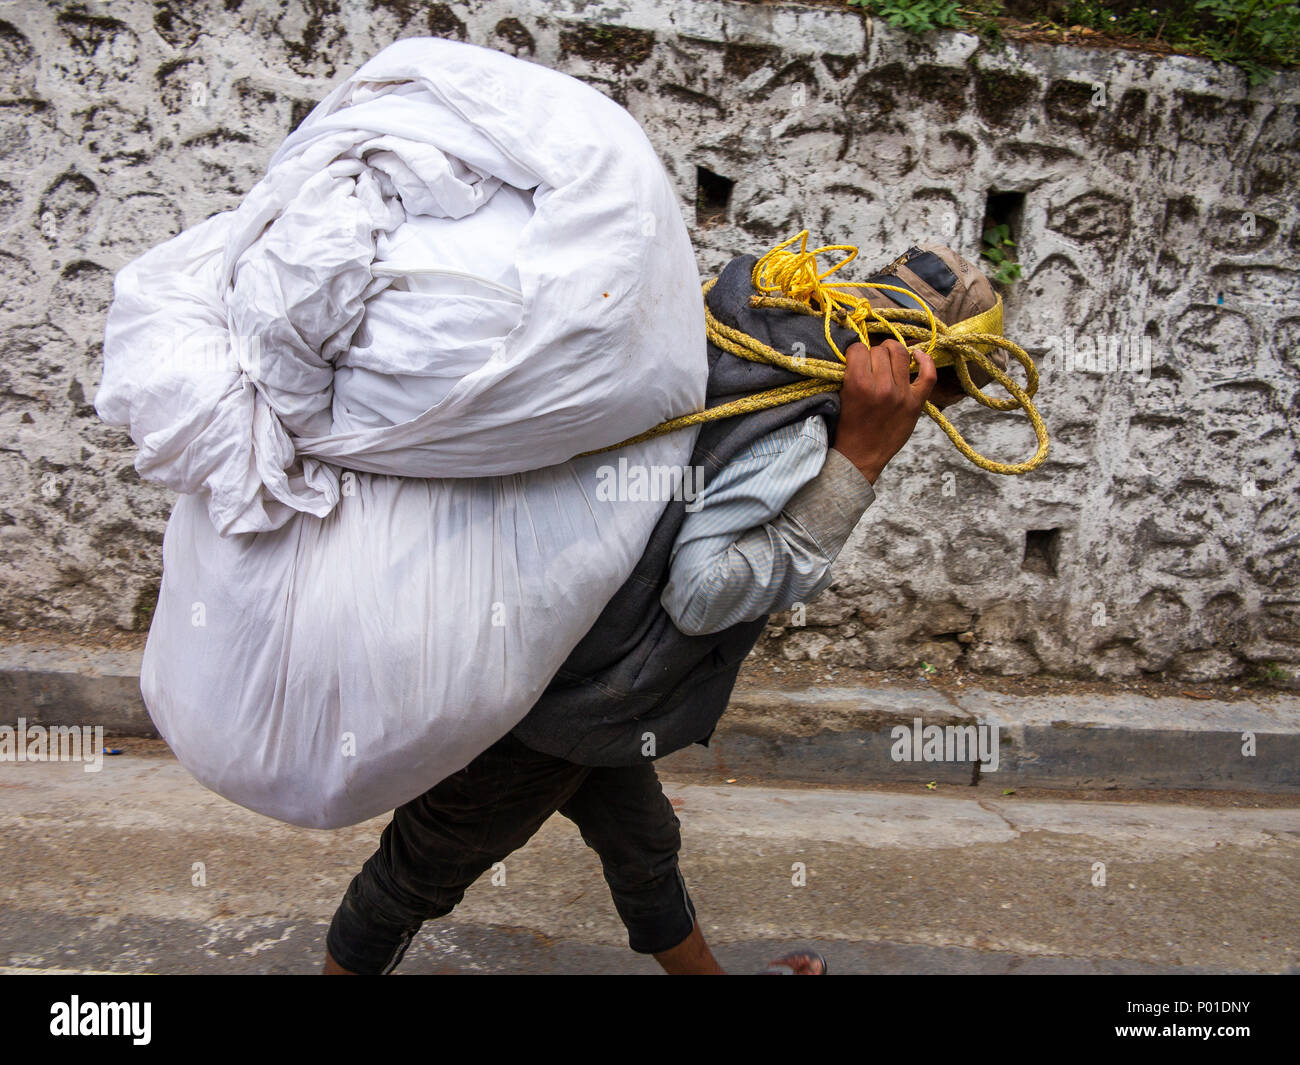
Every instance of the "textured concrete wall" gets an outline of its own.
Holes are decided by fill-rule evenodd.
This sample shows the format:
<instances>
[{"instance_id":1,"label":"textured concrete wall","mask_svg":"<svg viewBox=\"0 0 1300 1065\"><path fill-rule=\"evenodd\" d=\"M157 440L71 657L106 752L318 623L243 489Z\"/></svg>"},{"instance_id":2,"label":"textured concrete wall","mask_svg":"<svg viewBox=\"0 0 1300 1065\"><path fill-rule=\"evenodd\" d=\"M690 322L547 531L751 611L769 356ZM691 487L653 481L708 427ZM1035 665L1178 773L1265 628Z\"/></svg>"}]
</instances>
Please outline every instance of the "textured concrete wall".
<instances>
[{"instance_id":1,"label":"textured concrete wall","mask_svg":"<svg viewBox=\"0 0 1300 1065\"><path fill-rule=\"evenodd\" d=\"M721 2L605 3L228 0L41 4L23 0L0 7L0 384L3 580L0 626L90 633L148 628L170 495L137 479L126 434L100 425L91 410L113 273L137 253L241 199L281 139L333 82L397 37L432 33L490 45L582 77L617 99L643 122L678 185L705 272L807 226L825 240L860 243L868 260L885 261L919 237L938 237L975 256L990 191L1024 193L1013 213L1025 278L1008 292L1010 334L1045 361L1040 404L1055 438L1050 464L1028 478L997 478L970 467L928 422L878 484L880 497L844 555L833 590L808 608L804 625L774 626L762 652L879 668L927 662L993 671L1232 676L1256 663L1300 664L1295 418L1300 395L1300 226L1296 225L1300 78L1278 79L1249 93L1233 73L1196 60L1029 44L993 53L963 33L909 38L838 7ZM1023 421L973 408L956 416L976 446L1002 458L1028 456L1033 439ZM698 167L733 183L696 188Z\"/></svg>"}]
</instances>

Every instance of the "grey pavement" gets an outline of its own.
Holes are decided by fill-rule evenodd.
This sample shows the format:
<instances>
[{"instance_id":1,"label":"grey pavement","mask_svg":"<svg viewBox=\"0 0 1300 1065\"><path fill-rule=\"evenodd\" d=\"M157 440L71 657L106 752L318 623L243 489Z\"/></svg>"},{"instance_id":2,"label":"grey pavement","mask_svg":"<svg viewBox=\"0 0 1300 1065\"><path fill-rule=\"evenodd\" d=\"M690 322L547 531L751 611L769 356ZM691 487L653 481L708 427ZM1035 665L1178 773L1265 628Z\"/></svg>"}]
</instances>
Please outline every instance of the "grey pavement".
<instances>
[{"instance_id":1,"label":"grey pavement","mask_svg":"<svg viewBox=\"0 0 1300 1065\"><path fill-rule=\"evenodd\" d=\"M749 972L796 944L817 945L836 973L1059 973L1286 972L1300 963L1300 811L1288 805L1181 805L1165 802L1095 802L1003 796L996 790L942 784L871 790L707 783L666 770L664 782L684 827L683 869L705 931L725 966ZM0 972L252 973L314 971L320 963L324 930L350 878L374 849L384 818L335 832L290 827L236 806L197 785L160 744L136 740L94 774L75 763L0 763ZM452 916L426 925L399 972L654 973L654 961L630 953L594 857L570 823L557 815L526 847L505 861L503 884L481 879Z\"/></svg>"}]
</instances>

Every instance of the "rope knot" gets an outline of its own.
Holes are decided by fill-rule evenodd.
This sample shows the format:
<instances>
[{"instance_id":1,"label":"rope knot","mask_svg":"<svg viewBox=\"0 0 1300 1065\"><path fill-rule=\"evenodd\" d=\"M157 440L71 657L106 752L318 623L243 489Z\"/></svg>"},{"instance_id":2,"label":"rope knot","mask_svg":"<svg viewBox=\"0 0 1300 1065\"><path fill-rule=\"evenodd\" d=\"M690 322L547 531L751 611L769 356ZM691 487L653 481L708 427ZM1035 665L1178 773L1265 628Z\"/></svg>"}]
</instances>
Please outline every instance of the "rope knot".
<instances>
[{"instance_id":1,"label":"rope knot","mask_svg":"<svg viewBox=\"0 0 1300 1065\"><path fill-rule=\"evenodd\" d=\"M1038 385L1038 371L1027 353L1002 335L1002 302L974 317L949 326L938 320L928 305L910 290L881 283L826 280L857 257L858 249L848 245L830 245L809 249L807 229L769 251L756 261L751 278L756 294L750 298L750 306L787 310L823 318L826 343L841 365L817 358L792 358L738 329L720 322L708 307L707 296L717 279L711 279L702 286L707 339L715 346L740 358L779 367L797 376L795 382L670 420L614 446L583 454L589 455L621 448L680 428L766 409L842 387L846 360L831 334L831 323L845 325L869 346L868 322L892 334L901 344L922 340L937 366L952 366L965 391L983 406L997 410L1023 409L1035 432L1038 446L1035 455L1024 463L1001 463L977 454L935 405L927 401L924 410L969 461L990 473L1023 474L1039 467L1048 455L1049 441L1046 427L1032 400ZM899 292L920 303L922 309L876 308L855 290L863 289ZM993 348L1001 348L1024 367L1028 381L1023 389L989 357ZM1009 393L1006 399L990 398L971 378L969 366L973 362ZM822 271L817 256L828 252L843 252L845 256Z\"/></svg>"},{"instance_id":2,"label":"rope knot","mask_svg":"<svg viewBox=\"0 0 1300 1065\"><path fill-rule=\"evenodd\" d=\"M1019 474L1037 468L1047 457L1049 442L1045 426L1032 400L1038 386L1038 372L1026 352L1002 336L1003 308L1000 296L994 307L950 326L938 320L924 300L908 289L882 283L826 280L857 258L858 248L848 245L827 245L809 249L807 229L770 250L755 262L751 280L758 295L750 299L753 306L777 307L822 317L827 345L842 364L846 361L831 332L832 322L853 330L862 343L870 345L869 327L883 328L904 346L924 338L924 349L939 367L952 366L965 391L985 407L999 410L1024 409L1034 429L1038 445L1036 454L1025 463L1007 464L989 460L975 452L946 417L931 402L925 405L926 412L969 460L989 472ZM861 290L898 292L919 303L922 309L875 308ZM1023 390L989 356L994 348L1004 349L1026 370L1027 382ZM970 364L977 365L1010 394L1003 400L987 396L970 376ZM819 254L841 252L843 257L821 270ZM711 340L715 340L714 320L706 308Z\"/></svg>"}]
</instances>

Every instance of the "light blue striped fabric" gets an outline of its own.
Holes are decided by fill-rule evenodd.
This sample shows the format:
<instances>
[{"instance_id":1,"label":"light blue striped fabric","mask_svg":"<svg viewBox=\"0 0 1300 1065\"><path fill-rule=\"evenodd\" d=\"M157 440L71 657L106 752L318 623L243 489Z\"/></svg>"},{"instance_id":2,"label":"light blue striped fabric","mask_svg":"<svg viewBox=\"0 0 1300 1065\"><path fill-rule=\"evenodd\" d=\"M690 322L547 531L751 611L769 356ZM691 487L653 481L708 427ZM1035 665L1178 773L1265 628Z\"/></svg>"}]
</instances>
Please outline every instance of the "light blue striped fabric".
<instances>
[{"instance_id":1,"label":"light blue striped fabric","mask_svg":"<svg viewBox=\"0 0 1300 1065\"><path fill-rule=\"evenodd\" d=\"M803 526L782 513L788 501L820 473L827 457L828 435L824 419L818 415L779 429L757 440L717 474L702 496L700 508L687 513L674 546L669 581L660 602L682 631L692 635L714 632L809 600L831 583L831 565L843 542L820 545Z\"/></svg>"}]
</instances>

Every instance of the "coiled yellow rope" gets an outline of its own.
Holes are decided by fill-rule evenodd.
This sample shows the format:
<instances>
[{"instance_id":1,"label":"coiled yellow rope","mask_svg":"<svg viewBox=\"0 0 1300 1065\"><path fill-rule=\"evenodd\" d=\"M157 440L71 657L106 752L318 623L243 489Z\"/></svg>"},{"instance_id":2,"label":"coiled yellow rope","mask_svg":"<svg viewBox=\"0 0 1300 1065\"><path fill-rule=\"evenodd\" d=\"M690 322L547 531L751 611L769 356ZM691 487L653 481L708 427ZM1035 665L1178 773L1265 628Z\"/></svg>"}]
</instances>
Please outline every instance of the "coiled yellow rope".
<instances>
[{"instance_id":1,"label":"coiled yellow rope","mask_svg":"<svg viewBox=\"0 0 1300 1065\"><path fill-rule=\"evenodd\" d=\"M774 247L756 262L751 281L759 294L750 298L750 306L787 310L824 318L826 342L841 364L819 359L785 355L744 332L719 322L704 302L708 341L738 357L779 367L801 376L801 380L718 406L670 420L618 444L584 454L596 454L633 444L689 426L758 411L820 393L838 390L843 385L845 357L832 337L831 323L849 328L868 345L868 321L886 329L901 343L926 339L925 349L939 367L953 366L965 391L984 406L997 410L1024 409L1035 432L1038 448L1033 458L1021 463L1001 463L977 454L936 406L927 401L925 411L967 459L988 472L1013 475L1027 473L1043 463L1050 447L1046 427L1031 399L1038 387L1038 370L1025 351L1001 335L1002 302L980 315L946 327L921 300L923 310L876 308L852 289L873 289L900 292L915 300L917 296L908 290L880 283L839 281L828 284L826 279L855 259L859 250L846 244L807 248L808 230ZM1000 346L1025 368L1028 381L1023 389L993 362L987 351ZM968 364L974 362L1010 394L1004 400L989 397L972 381ZM846 257L821 271L817 256L826 252L844 252ZM701 292L706 297L717 278L706 282ZM788 250L798 241L798 250Z\"/></svg>"}]
</instances>

